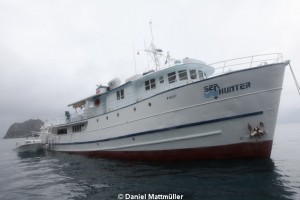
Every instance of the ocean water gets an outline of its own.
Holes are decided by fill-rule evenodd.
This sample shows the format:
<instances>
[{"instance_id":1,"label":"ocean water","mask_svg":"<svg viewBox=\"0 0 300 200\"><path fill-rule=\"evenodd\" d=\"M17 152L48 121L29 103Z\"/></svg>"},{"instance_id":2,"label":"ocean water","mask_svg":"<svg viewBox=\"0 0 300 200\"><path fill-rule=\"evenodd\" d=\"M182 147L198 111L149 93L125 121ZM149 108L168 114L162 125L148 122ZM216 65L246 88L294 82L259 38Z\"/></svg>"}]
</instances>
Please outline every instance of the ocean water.
<instances>
[{"instance_id":1,"label":"ocean water","mask_svg":"<svg viewBox=\"0 0 300 200\"><path fill-rule=\"evenodd\" d=\"M245 200L290 199L300 199L300 124L286 124L277 126L271 159L231 160L197 161L181 162L134 162L91 158L82 156L51 152L46 152L38 154L20 155L13 151L16 142L24 140L18 139L0 140L0 200L20 199L24 200L83 199L103 200L132 199L142 199L149 196L154 198L161 199L166 195L175 198L171 194L179 195L177 199L202 199L229 200L241 199Z\"/></svg>"}]
</instances>

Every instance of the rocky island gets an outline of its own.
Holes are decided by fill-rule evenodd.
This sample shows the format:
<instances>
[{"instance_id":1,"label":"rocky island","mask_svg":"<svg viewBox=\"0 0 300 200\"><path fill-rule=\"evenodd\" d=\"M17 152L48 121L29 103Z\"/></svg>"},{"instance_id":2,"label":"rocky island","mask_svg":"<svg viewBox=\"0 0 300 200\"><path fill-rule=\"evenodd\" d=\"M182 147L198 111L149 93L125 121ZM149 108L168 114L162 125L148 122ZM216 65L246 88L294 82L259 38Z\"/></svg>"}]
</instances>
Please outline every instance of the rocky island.
<instances>
[{"instance_id":1,"label":"rocky island","mask_svg":"<svg viewBox=\"0 0 300 200\"><path fill-rule=\"evenodd\" d=\"M31 119L22 123L15 123L10 126L5 136L4 135L4 139L13 138L21 138L25 137L32 131L39 131L42 126L45 123L41 120L37 119Z\"/></svg>"}]
</instances>

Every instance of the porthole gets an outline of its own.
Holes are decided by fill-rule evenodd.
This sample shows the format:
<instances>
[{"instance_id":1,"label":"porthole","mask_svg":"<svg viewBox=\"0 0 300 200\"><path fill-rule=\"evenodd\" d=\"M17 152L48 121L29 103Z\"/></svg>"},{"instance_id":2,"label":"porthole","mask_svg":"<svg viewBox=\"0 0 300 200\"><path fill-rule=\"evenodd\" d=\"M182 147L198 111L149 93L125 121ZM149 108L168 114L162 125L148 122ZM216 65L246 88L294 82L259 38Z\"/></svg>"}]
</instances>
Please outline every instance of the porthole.
<instances>
[{"instance_id":1,"label":"porthole","mask_svg":"<svg viewBox=\"0 0 300 200\"><path fill-rule=\"evenodd\" d=\"M117 113L117 117L119 117L119 113Z\"/></svg>"},{"instance_id":2,"label":"porthole","mask_svg":"<svg viewBox=\"0 0 300 200\"><path fill-rule=\"evenodd\" d=\"M152 104L149 102L148 104L150 108Z\"/></svg>"},{"instance_id":3,"label":"porthole","mask_svg":"<svg viewBox=\"0 0 300 200\"><path fill-rule=\"evenodd\" d=\"M106 116L107 121L108 120L108 116Z\"/></svg>"},{"instance_id":4,"label":"porthole","mask_svg":"<svg viewBox=\"0 0 300 200\"><path fill-rule=\"evenodd\" d=\"M133 110L136 111L136 110L135 106Z\"/></svg>"}]
</instances>

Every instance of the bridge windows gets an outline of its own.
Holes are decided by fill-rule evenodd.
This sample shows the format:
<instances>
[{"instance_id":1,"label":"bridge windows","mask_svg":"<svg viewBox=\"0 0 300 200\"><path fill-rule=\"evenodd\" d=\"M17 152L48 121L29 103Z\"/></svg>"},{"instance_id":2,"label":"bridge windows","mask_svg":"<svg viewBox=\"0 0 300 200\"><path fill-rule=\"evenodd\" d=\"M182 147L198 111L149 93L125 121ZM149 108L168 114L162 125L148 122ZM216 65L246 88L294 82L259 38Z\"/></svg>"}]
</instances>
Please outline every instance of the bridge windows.
<instances>
[{"instance_id":1,"label":"bridge windows","mask_svg":"<svg viewBox=\"0 0 300 200\"><path fill-rule=\"evenodd\" d=\"M180 82L182 80L187 80L188 78L187 71L185 70L179 70L178 73Z\"/></svg>"},{"instance_id":2,"label":"bridge windows","mask_svg":"<svg viewBox=\"0 0 300 200\"><path fill-rule=\"evenodd\" d=\"M168 83L171 84L177 82L179 86L180 85L184 83L180 82L180 81L191 80L195 81L200 80L202 80L206 78L206 74L201 70L197 69L179 69L176 71L172 71L166 74L168 76L162 75L157 76L157 81L160 83L159 85L156 85L156 79L154 78L144 81L144 86L146 91L149 91L153 89L156 89L156 87L161 87L161 85L160 84L165 84L165 79L166 78ZM184 82L187 83L189 82Z\"/></svg>"},{"instance_id":3,"label":"bridge windows","mask_svg":"<svg viewBox=\"0 0 300 200\"><path fill-rule=\"evenodd\" d=\"M156 84L155 79L151 79L146 81L145 82L145 90L155 89L156 88Z\"/></svg>"},{"instance_id":4,"label":"bridge windows","mask_svg":"<svg viewBox=\"0 0 300 200\"><path fill-rule=\"evenodd\" d=\"M168 73L168 79L169 83L173 83L176 82L176 72L170 72L172 73Z\"/></svg>"},{"instance_id":5,"label":"bridge windows","mask_svg":"<svg viewBox=\"0 0 300 200\"><path fill-rule=\"evenodd\" d=\"M197 79L197 71L195 69L191 69L190 71L189 69L190 75L190 79L195 80L193 79Z\"/></svg>"},{"instance_id":6,"label":"bridge windows","mask_svg":"<svg viewBox=\"0 0 300 200\"><path fill-rule=\"evenodd\" d=\"M204 78L204 73L200 70L198 70L199 78L201 80L205 79Z\"/></svg>"}]
</instances>

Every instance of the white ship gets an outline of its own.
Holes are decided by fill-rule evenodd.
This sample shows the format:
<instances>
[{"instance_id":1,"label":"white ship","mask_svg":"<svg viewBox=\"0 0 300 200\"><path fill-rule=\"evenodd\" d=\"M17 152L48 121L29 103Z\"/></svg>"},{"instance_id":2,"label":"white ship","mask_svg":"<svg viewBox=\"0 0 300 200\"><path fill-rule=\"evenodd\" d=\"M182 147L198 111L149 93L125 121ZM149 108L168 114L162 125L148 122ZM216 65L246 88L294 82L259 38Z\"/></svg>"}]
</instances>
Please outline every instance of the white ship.
<instances>
[{"instance_id":1,"label":"white ship","mask_svg":"<svg viewBox=\"0 0 300 200\"><path fill-rule=\"evenodd\" d=\"M281 54L268 54L246 57L219 62L209 65L199 60L187 58L180 60L171 59L169 54L166 58L166 63L162 69L158 58L162 55L162 50L155 48L152 42L150 49L146 51L152 55L157 69L143 74L136 74L121 84L119 79L114 79L105 86L98 86L96 94L70 104L77 111L72 114L66 113L66 119L61 122L54 123L44 139L45 146L48 150L108 158L142 160L186 160L209 159L238 158L261 158L270 157L280 99L285 68L290 61L283 61Z\"/></svg>"},{"instance_id":2,"label":"white ship","mask_svg":"<svg viewBox=\"0 0 300 200\"><path fill-rule=\"evenodd\" d=\"M71 104L77 111L61 123L57 123L52 126L44 141L48 150L111 158L142 160L179 160L260 157L269 157L271 152L285 68L289 61L282 61L281 54L269 54L225 61L215 64L222 64L222 68L214 68L198 60L186 58L181 61L175 60L174 65L164 69L133 76L122 85L117 78L110 82L107 87L100 86L97 90L97 94ZM247 58L250 62L244 62Z\"/></svg>"}]
</instances>

